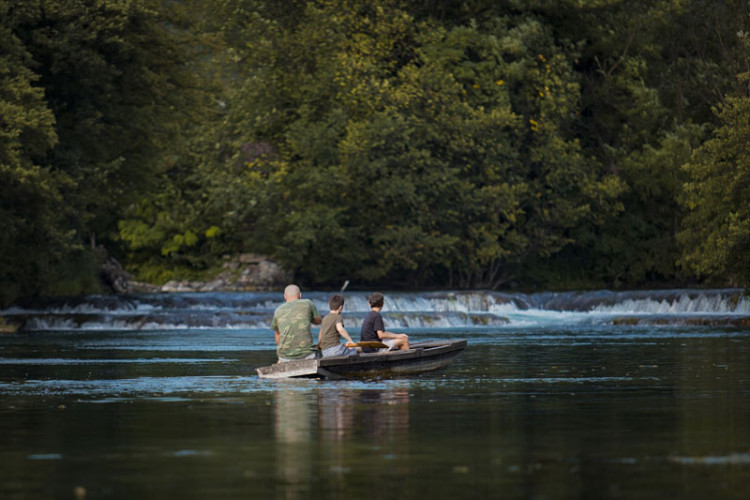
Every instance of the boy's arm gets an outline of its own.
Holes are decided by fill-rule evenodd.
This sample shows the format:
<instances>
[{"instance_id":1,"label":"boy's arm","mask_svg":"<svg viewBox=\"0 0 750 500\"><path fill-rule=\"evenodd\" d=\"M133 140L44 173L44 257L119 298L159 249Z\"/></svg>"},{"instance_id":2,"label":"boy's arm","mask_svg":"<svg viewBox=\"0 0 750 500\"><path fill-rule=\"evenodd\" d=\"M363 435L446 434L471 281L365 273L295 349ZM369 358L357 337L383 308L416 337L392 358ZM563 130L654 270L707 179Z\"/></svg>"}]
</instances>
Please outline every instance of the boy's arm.
<instances>
[{"instance_id":1,"label":"boy's arm","mask_svg":"<svg viewBox=\"0 0 750 500\"><path fill-rule=\"evenodd\" d=\"M399 334L391 332L383 331L379 330L378 329L377 334L380 339L394 339L408 337L406 334Z\"/></svg>"},{"instance_id":2,"label":"boy's arm","mask_svg":"<svg viewBox=\"0 0 750 500\"><path fill-rule=\"evenodd\" d=\"M337 331L341 337L345 338L349 343L355 343L351 338L350 336L343 325L343 323L336 323L336 327Z\"/></svg>"}]
</instances>

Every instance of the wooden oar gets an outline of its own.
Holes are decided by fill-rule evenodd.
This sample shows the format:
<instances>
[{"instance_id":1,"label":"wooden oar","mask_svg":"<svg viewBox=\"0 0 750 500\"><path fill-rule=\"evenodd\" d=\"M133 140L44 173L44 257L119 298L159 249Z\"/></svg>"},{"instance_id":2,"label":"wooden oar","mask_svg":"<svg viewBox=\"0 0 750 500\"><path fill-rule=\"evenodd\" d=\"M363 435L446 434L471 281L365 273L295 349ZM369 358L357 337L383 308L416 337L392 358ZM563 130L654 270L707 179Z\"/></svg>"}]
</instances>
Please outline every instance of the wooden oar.
<instances>
[{"instance_id":1,"label":"wooden oar","mask_svg":"<svg viewBox=\"0 0 750 500\"><path fill-rule=\"evenodd\" d=\"M354 347L373 348L389 348L389 346L384 343L377 341L360 341L362 342L350 343L345 344L345 346L350 348Z\"/></svg>"}]
</instances>

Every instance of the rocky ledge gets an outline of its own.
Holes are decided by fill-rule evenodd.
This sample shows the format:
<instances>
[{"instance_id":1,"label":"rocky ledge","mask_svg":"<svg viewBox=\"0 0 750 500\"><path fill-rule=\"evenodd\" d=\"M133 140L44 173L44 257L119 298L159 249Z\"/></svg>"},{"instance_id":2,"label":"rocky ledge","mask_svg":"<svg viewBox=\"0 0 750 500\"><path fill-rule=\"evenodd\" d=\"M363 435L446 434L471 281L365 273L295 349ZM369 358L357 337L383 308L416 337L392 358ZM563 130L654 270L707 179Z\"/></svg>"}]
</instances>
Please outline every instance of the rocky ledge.
<instances>
[{"instance_id":1,"label":"rocky ledge","mask_svg":"<svg viewBox=\"0 0 750 500\"><path fill-rule=\"evenodd\" d=\"M21 321L14 317L10 317L8 318L0 316L0 334L9 333L16 333L22 325Z\"/></svg>"},{"instance_id":2,"label":"rocky ledge","mask_svg":"<svg viewBox=\"0 0 750 500\"><path fill-rule=\"evenodd\" d=\"M206 281L172 280L160 286L129 280L129 292L153 293L162 292L204 292L227 291L258 291L282 288L292 280L292 273L285 270L276 262L264 256L248 253L237 256L224 255L224 261L221 272Z\"/></svg>"}]
</instances>

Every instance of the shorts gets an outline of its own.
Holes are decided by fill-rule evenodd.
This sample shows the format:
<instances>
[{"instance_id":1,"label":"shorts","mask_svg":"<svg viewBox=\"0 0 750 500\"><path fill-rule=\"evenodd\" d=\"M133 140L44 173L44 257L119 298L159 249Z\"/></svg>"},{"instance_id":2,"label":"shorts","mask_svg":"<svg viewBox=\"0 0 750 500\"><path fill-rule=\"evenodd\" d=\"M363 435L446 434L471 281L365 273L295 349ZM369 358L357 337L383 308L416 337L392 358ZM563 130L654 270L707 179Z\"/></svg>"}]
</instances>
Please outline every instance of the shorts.
<instances>
[{"instance_id":1,"label":"shorts","mask_svg":"<svg viewBox=\"0 0 750 500\"><path fill-rule=\"evenodd\" d=\"M363 348L363 352L370 353L383 353L391 351L394 348L396 341L395 339L379 339L379 343L380 342L388 346L387 348Z\"/></svg>"},{"instance_id":2,"label":"shorts","mask_svg":"<svg viewBox=\"0 0 750 500\"><path fill-rule=\"evenodd\" d=\"M346 356L353 355L357 353L356 349L352 348L348 348L343 344L338 344L338 345L327 348L322 351L322 357L342 356Z\"/></svg>"},{"instance_id":3,"label":"shorts","mask_svg":"<svg viewBox=\"0 0 750 500\"><path fill-rule=\"evenodd\" d=\"M387 345L388 349L383 348L379 350L381 351L388 351L393 350L396 340L394 339L381 339L381 342Z\"/></svg>"}]
</instances>

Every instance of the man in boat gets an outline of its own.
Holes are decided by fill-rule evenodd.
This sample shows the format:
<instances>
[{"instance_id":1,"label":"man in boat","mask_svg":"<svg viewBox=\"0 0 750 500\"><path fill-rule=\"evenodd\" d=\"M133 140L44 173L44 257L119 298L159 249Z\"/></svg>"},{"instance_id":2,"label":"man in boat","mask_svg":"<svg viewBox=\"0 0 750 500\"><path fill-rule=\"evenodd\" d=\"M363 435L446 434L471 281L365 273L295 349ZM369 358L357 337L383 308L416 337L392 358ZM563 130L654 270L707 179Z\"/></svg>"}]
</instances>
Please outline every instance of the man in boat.
<instances>
[{"instance_id":1,"label":"man in boat","mask_svg":"<svg viewBox=\"0 0 750 500\"><path fill-rule=\"evenodd\" d=\"M309 299L301 299L302 295L298 286L291 284L284 289L284 297L285 303L278 307L274 314L271 327L275 334L275 341L277 345L277 355L280 362L317 358L319 354L317 347L313 342L311 330L311 324L319 325L322 320L314 304Z\"/></svg>"},{"instance_id":2,"label":"man in boat","mask_svg":"<svg viewBox=\"0 0 750 500\"><path fill-rule=\"evenodd\" d=\"M399 334L385 331L384 323L380 312L384 305L384 295L378 292L375 292L368 297L369 306L371 310L366 317L361 328L361 341L379 341L389 346L389 350L409 350L409 337L405 334ZM378 349L363 348L364 352L377 352Z\"/></svg>"},{"instance_id":3,"label":"man in boat","mask_svg":"<svg viewBox=\"0 0 750 500\"><path fill-rule=\"evenodd\" d=\"M340 338L346 339L350 345L354 343L344 326L341 314L343 309L345 300L343 296L339 294L335 294L330 296L328 301L330 313L323 318L321 325L318 342L322 357L333 356L346 356L358 353L356 349L347 347L340 342Z\"/></svg>"}]
</instances>

